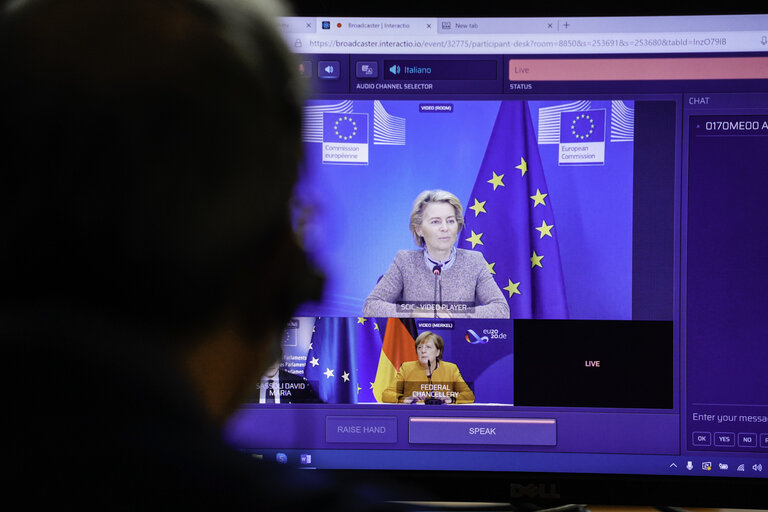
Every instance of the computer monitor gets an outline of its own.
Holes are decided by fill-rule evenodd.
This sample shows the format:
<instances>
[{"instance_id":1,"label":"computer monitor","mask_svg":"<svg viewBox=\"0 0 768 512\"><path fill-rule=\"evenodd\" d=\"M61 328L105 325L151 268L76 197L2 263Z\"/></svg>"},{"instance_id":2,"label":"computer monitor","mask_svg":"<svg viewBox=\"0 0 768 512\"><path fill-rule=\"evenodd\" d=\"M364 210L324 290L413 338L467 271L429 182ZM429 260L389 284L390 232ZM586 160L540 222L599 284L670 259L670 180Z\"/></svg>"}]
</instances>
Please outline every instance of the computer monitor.
<instances>
[{"instance_id":1,"label":"computer monitor","mask_svg":"<svg viewBox=\"0 0 768 512\"><path fill-rule=\"evenodd\" d=\"M300 468L345 473L351 477L399 479L427 489L435 499L548 504L576 503L764 507L768 480L768 323L765 312L768 207L764 198L768 177L768 15L458 17L442 16L350 16L302 12L279 20L310 93L305 108L303 178L297 189L295 220L315 261L328 277L323 301L302 305L283 334L283 357L227 427L228 440L243 451ZM415 499L407 487L392 486L391 500Z\"/></svg>"}]
</instances>

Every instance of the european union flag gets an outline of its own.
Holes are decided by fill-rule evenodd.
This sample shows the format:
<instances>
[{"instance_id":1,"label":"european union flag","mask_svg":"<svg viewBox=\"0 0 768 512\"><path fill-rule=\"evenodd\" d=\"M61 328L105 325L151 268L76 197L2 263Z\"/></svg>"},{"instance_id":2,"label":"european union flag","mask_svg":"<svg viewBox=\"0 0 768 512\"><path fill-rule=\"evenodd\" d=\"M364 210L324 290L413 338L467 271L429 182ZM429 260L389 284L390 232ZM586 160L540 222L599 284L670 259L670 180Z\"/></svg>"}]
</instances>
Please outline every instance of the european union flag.
<instances>
[{"instance_id":1,"label":"european union flag","mask_svg":"<svg viewBox=\"0 0 768 512\"><path fill-rule=\"evenodd\" d=\"M382 339L375 318L320 317L316 320L304 372L305 377L325 403L347 403L376 402L372 389L375 379Z\"/></svg>"},{"instance_id":2,"label":"european union flag","mask_svg":"<svg viewBox=\"0 0 768 512\"><path fill-rule=\"evenodd\" d=\"M465 215L465 226L459 238L459 247L482 251L495 279L508 301L512 318L567 318L568 312L554 216L528 106L526 102L506 101L501 104Z\"/></svg>"},{"instance_id":3,"label":"european union flag","mask_svg":"<svg viewBox=\"0 0 768 512\"><path fill-rule=\"evenodd\" d=\"M561 113L560 132L560 143L586 142L605 142L605 110L598 110L563 112Z\"/></svg>"},{"instance_id":4,"label":"european union flag","mask_svg":"<svg viewBox=\"0 0 768 512\"><path fill-rule=\"evenodd\" d=\"M363 144L368 143L368 114L364 113L335 113L325 112L323 115L323 142L346 143L359 143Z\"/></svg>"}]
</instances>

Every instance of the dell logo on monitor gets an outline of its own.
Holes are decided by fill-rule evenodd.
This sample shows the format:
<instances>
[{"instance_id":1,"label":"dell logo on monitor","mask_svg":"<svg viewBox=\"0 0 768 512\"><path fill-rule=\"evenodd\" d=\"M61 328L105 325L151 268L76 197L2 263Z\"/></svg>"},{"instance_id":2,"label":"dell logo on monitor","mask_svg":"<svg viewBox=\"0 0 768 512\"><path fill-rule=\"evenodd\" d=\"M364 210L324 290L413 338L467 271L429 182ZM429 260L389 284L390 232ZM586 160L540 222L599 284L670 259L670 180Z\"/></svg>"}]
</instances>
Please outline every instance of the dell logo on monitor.
<instances>
[{"instance_id":1,"label":"dell logo on monitor","mask_svg":"<svg viewBox=\"0 0 768 512\"><path fill-rule=\"evenodd\" d=\"M530 498L556 499L561 497L557 489L556 484L526 484L510 483L510 496L513 498L521 498L523 497Z\"/></svg>"}]
</instances>

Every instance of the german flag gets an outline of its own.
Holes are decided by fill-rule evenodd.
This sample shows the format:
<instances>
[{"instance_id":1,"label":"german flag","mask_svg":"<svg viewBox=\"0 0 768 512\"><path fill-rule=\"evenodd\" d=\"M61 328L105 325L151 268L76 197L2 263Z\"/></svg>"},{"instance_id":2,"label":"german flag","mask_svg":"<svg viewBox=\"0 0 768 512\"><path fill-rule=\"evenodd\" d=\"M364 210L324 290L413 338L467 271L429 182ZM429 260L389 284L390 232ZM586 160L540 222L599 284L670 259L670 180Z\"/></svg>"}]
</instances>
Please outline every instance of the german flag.
<instances>
[{"instance_id":1,"label":"german flag","mask_svg":"<svg viewBox=\"0 0 768 512\"><path fill-rule=\"evenodd\" d=\"M377 371L373 389L373 393L377 401L382 402L382 392L395 383L397 372L403 362L417 360L417 356L414 344L417 333L415 320L411 318L391 318L387 320Z\"/></svg>"}]
</instances>

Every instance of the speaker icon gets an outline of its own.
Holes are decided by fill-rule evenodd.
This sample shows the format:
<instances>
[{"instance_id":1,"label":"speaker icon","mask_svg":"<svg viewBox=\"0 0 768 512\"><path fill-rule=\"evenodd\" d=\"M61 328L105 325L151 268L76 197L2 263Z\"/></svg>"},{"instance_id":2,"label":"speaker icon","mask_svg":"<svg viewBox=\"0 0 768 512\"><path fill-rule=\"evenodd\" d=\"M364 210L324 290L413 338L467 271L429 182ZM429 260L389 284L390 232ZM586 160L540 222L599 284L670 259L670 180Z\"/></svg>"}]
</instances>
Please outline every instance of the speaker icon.
<instances>
[{"instance_id":1,"label":"speaker icon","mask_svg":"<svg viewBox=\"0 0 768 512\"><path fill-rule=\"evenodd\" d=\"M396 65L392 65L389 69L390 73L395 74L395 75L399 74L401 70L400 66L395 64Z\"/></svg>"},{"instance_id":2,"label":"speaker icon","mask_svg":"<svg viewBox=\"0 0 768 512\"><path fill-rule=\"evenodd\" d=\"M318 78L325 80L336 80L340 78L341 63L338 61L327 61L318 61Z\"/></svg>"}]
</instances>

